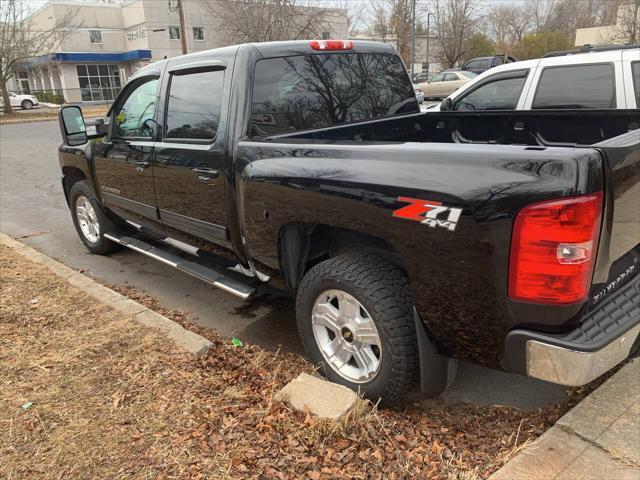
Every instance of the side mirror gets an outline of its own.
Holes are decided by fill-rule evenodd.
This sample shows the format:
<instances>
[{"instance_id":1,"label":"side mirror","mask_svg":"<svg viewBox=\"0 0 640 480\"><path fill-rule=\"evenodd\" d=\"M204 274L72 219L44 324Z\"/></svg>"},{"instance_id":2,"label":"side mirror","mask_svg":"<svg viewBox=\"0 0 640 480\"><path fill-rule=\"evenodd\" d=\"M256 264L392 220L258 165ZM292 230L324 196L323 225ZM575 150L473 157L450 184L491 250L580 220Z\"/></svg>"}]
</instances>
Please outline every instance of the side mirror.
<instances>
[{"instance_id":1,"label":"side mirror","mask_svg":"<svg viewBox=\"0 0 640 480\"><path fill-rule=\"evenodd\" d=\"M449 111L453 110L453 101L448 97L443 100L442 101L440 105L440 111Z\"/></svg>"},{"instance_id":2,"label":"side mirror","mask_svg":"<svg viewBox=\"0 0 640 480\"><path fill-rule=\"evenodd\" d=\"M87 143L88 139L84 120L81 109L76 106L66 106L61 108L59 115L59 121L64 143L70 146L78 146Z\"/></svg>"},{"instance_id":3,"label":"side mirror","mask_svg":"<svg viewBox=\"0 0 640 480\"><path fill-rule=\"evenodd\" d=\"M108 134L109 130L109 117L105 118L99 118L91 119L85 122L87 129L88 138L90 139L102 137Z\"/></svg>"}]
</instances>

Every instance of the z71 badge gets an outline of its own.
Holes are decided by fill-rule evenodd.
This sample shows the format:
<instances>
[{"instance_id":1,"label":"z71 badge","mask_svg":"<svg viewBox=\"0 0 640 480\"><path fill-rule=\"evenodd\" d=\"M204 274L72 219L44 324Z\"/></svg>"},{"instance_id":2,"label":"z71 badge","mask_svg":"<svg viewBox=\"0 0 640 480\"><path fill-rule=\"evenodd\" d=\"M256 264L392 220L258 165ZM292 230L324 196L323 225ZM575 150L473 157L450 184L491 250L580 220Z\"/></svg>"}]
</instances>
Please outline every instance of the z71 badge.
<instances>
[{"instance_id":1,"label":"z71 badge","mask_svg":"<svg viewBox=\"0 0 640 480\"><path fill-rule=\"evenodd\" d=\"M445 228L451 231L455 231L457 224L462 212L460 208L449 207L444 205L440 202L406 197L397 197L398 202L408 203L410 204L394 211L392 216L421 222L421 223L433 228L438 227Z\"/></svg>"}]
</instances>

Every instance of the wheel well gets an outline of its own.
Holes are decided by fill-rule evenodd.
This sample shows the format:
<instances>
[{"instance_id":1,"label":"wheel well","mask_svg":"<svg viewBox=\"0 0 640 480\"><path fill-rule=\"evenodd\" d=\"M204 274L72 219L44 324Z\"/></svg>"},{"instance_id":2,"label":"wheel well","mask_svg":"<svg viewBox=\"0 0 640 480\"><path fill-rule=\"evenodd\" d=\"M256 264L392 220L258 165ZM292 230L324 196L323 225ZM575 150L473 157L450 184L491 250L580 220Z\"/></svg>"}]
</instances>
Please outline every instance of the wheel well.
<instances>
[{"instance_id":1,"label":"wheel well","mask_svg":"<svg viewBox=\"0 0 640 480\"><path fill-rule=\"evenodd\" d=\"M62 167L63 177L63 185L65 196L67 200L67 205L69 202L69 194L73 185L79 181L85 180L86 178L83 172L79 168L66 166Z\"/></svg>"},{"instance_id":2,"label":"wheel well","mask_svg":"<svg viewBox=\"0 0 640 480\"><path fill-rule=\"evenodd\" d=\"M397 251L385 241L379 238L355 231L322 224L296 223L286 224L280 231L278 244L280 265L287 287L294 289L299 285L305 273L315 265L329 258L346 253L372 253L384 258L404 271L406 270Z\"/></svg>"}]
</instances>

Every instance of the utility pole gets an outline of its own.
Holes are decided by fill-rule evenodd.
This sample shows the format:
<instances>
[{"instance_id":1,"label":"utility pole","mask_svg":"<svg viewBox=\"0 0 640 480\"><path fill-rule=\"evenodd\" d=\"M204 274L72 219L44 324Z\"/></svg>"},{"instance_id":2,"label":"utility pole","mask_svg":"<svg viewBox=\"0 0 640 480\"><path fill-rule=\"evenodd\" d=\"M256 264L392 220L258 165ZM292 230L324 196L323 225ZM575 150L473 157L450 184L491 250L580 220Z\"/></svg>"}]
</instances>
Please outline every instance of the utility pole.
<instances>
[{"instance_id":1,"label":"utility pole","mask_svg":"<svg viewBox=\"0 0 640 480\"><path fill-rule=\"evenodd\" d=\"M413 82L414 73L415 57L416 32L416 0L412 0L412 38L411 61L411 78Z\"/></svg>"},{"instance_id":2,"label":"utility pole","mask_svg":"<svg viewBox=\"0 0 640 480\"><path fill-rule=\"evenodd\" d=\"M185 28L185 24L183 6L183 0L177 0L177 8L179 16L179 21L180 35L182 54L187 54L187 41Z\"/></svg>"},{"instance_id":3,"label":"utility pole","mask_svg":"<svg viewBox=\"0 0 640 480\"><path fill-rule=\"evenodd\" d=\"M431 13L427 13L427 22L426 33L427 37L426 42L426 62L427 66L426 71L427 78L429 77L430 63L429 51L430 31L430 18L432 14Z\"/></svg>"}]
</instances>

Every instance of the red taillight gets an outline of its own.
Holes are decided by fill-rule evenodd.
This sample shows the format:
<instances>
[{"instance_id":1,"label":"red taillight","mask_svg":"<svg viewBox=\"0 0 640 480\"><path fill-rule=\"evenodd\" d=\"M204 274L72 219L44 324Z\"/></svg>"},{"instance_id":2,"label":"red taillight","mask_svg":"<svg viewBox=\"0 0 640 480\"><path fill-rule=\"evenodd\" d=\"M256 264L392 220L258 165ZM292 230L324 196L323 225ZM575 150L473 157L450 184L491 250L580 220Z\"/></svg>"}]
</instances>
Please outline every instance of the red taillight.
<instances>
[{"instance_id":1,"label":"red taillight","mask_svg":"<svg viewBox=\"0 0 640 480\"><path fill-rule=\"evenodd\" d=\"M539 303L570 304L586 298L590 287L599 233L603 196L601 191L594 194L573 197L533 204L520 211L515 220L511 246L509 276L509 295L512 299Z\"/></svg>"},{"instance_id":2,"label":"red taillight","mask_svg":"<svg viewBox=\"0 0 640 480\"><path fill-rule=\"evenodd\" d=\"M310 46L315 50L334 50L332 51L341 50L351 50L353 47L353 42L346 40L318 40L316 41L311 41Z\"/></svg>"}]
</instances>

